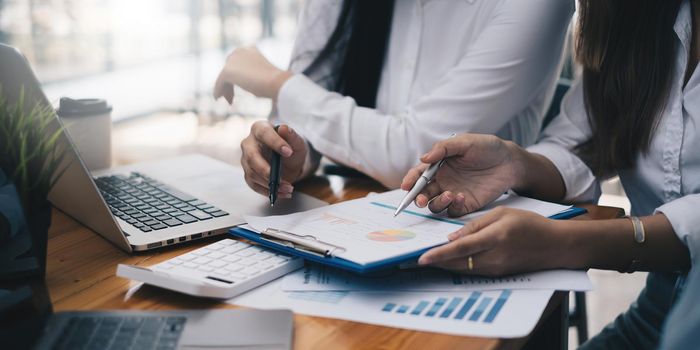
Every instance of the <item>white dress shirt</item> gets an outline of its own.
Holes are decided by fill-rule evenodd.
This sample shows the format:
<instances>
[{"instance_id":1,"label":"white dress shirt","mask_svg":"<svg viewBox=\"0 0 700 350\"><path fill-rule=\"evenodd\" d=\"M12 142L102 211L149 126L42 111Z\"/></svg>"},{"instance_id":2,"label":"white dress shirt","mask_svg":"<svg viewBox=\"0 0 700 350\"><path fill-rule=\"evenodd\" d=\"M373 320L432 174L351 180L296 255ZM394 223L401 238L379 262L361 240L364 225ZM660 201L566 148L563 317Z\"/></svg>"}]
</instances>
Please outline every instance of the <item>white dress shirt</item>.
<instances>
[{"instance_id":1,"label":"white dress shirt","mask_svg":"<svg viewBox=\"0 0 700 350\"><path fill-rule=\"evenodd\" d=\"M391 189L397 187L409 168L417 164L419 156L429 150L435 142L446 138L453 133L469 132L495 134L527 146L535 141L557 80L568 25L574 10L573 1L551 0L396 0L389 43L377 94L376 109L358 107L353 99L328 90L334 78L331 68L322 69L314 76L295 75L281 87L273 117L289 124L305 137L314 149L334 160L362 171ZM335 27L342 0L307 0L300 18L299 31L292 55L291 71L302 72L321 50Z\"/></svg>"},{"instance_id":2,"label":"white dress shirt","mask_svg":"<svg viewBox=\"0 0 700 350\"><path fill-rule=\"evenodd\" d=\"M692 36L692 19L689 2L685 1L681 7L674 26L678 41L677 56L670 95L653 138L648 154L639 154L635 168L619 172L622 185L631 203L632 215L642 216L660 212L666 215L677 235L689 248L694 262L693 252L700 252L700 180L700 72L696 69L684 88L683 86ZM546 128L540 141L527 149L545 156L551 160L561 173L566 186L567 200L588 200L595 199L598 183L589 168L571 150L591 137L591 129L584 106L582 86L578 81L563 100L561 114Z\"/></svg>"}]
</instances>

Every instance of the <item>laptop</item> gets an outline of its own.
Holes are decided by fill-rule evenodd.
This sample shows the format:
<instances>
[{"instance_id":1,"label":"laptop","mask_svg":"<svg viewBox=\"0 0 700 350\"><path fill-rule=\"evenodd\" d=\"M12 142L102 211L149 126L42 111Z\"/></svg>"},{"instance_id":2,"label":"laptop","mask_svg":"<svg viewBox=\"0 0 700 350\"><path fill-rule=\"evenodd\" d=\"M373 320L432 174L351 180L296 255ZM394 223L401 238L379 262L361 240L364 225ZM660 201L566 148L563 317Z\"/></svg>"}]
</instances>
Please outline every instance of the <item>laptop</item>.
<instances>
[{"instance_id":1,"label":"laptop","mask_svg":"<svg viewBox=\"0 0 700 350\"><path fill-rule=\"evenodd\" d=\"M202 155L195 154L101 170L89 173L68 134L64 131L59 138L59 145L65 153L64 165L67 169L48 196L53 205L125 251L143 251L226 233L229 228L244 223L243 215L277 215L312 209L327 203L297 192L293 199L281 201L271 208L267 198L256 193L247 187L241 169ZM50 104L28 63L20 51L10 46L0 44L0 88L5 99L11 103L17 100L22 90L28 103ZM61 126L60 120L56 117L52 132Z\"/></svg>"},{"instance_id":2,"label":"laptop","mask_svg":"<svg viewBox=\"0 0 700 350\"><path fill-rule=\"evenodd\" d=\"M0 343L3 349L163 349L292 349L293 315L289 310L191 310L167 311L75 311L54 313L44 278L38 270L28 272L20 279L9 280L8 276L0 275ZM29 232L25 231L13 239L25 240L27 249L32 247Z\"/></svg>"}]
</instances>

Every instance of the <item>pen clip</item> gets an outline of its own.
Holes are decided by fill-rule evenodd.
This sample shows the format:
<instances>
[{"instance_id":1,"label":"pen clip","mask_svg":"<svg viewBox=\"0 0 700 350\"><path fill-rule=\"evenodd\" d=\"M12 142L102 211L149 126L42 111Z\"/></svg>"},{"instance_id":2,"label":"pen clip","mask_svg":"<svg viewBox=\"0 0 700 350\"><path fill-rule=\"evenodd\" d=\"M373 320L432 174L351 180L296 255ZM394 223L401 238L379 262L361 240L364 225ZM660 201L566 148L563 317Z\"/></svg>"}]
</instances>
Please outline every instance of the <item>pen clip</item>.
<instances>
[{"instance_id":1,"label":"pen clip","mask_svg":"<svg viewBox=\"0 0 700 350\"><path fill-rule=\"evenodd\" d=\"M322 242L315 237L310 235L306 235L302 236L289 232L272 228L268 228L260 233L263 238L267 239L294 249L300 249L325 257L332 257L337 253L346 251L341 247L328 243Z\"/></svg>"}]
</instances>

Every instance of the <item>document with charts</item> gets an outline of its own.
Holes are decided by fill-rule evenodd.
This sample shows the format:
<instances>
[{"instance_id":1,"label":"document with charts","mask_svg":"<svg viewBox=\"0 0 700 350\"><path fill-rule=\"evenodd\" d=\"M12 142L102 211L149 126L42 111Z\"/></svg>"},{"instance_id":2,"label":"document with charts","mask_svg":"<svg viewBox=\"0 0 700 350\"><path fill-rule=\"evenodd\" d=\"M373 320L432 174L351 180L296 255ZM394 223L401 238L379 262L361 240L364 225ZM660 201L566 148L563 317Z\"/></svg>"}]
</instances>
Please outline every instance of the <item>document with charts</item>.
<instances>
[{"instance_id":1,"label":"document with charts","mask_svg":"<svg viewBox=\"0 0 700 350\"><path fill-rule=\"evenodd\" d=\"M447 292L355 291L284 291L281 286L282 281L278 279L227 301L232 304L249 307L265 309L290 309L297 313L315 316L334 318L377 325L464 336L511 338L526 336L534 329L553 293L553 290L503 290Z\"/></svg>"},{"instance_id":2,"label":"document with charts","mask_svg":"<svg viewBox=\"0 0 700 350\"><path fill-rule=\"evenodd\" d=\"M282 289L286 291L399 291L428 292L436 291L449 292L480 291L510 289L530 289L576 291L585 291L592 290L593 286L586 272L581 270L554 270L533 272L507 276L491 277L456 274L445 270L424 268L416 269L389 270L369 275L362 275L324 265L307 262L304 268L288 274L282 278Z\"/></svg>"},{"instance_id":3,"label":"document with charts","mask_svg":"<svg viewBox=\"0 0 700 350\"><path fill-rule=\"evenodd\" d=\"M245 217L250 227L259 232L271 229L281 230L300 236L309 236L316 240L342 248L335 252L333 256L359 264L370 264L416 252L446 243L448 234L457 230L465 223L485 213L492 208L499 205L531 211L544 216L553 216L571 207L513 195L505 195L482 210L459 218L450 218L443 214L433 214L427 209L422 209L412 205L394 218L395 207L406 193L400 190L396 190L289 215L263 217L249 216Z\"/></svg>"}]
</instances>

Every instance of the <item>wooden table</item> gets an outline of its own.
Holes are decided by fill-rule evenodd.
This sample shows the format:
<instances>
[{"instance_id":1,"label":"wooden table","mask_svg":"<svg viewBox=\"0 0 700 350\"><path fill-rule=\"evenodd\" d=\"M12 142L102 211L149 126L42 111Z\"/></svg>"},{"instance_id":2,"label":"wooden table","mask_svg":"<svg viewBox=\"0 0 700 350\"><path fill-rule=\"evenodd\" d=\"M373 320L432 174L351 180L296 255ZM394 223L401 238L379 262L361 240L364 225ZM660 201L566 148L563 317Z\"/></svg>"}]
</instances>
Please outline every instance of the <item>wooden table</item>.
<instances>
[{"instance_id":1,"label":"wooden table","mask_svg":"<svg viewBox=\"0 0 700 350\"><path fill-rule=\"evenodd\" d=\"M131 285L131 281L114 276L117 263L126 263L146 266L158 263L210 243L218 237L152 252L130 255L120 250L90 230L59 211L54 210L52 226L49 233L47 281L55 311L74 310L137 309L155 310L219 308L235 308L235 306L216 301L192 297L153 287L142 287L130 296L127 292ZM438 349L513 349L523 347L532 337L508 340L471 337L461 337L391 328L333 319L295 315L295 349L341 349L376 348L391 349L397 348ZM314 177L295 186L300 191L331 203L361 197L372 191L378 192L384 190L379 184L367 179L346 179L336 176ZM555 293L535 333L535 338L548 339L556 338L566 324L561 321L567 310L568 293ZM597 219L617 217L619 208L586 206L589 211L586 218Z\"/></svg>"}]
</instances>

